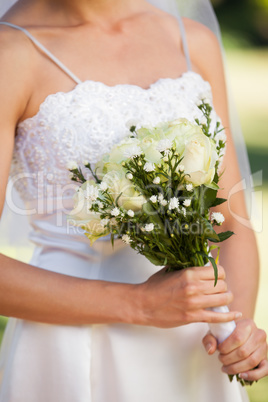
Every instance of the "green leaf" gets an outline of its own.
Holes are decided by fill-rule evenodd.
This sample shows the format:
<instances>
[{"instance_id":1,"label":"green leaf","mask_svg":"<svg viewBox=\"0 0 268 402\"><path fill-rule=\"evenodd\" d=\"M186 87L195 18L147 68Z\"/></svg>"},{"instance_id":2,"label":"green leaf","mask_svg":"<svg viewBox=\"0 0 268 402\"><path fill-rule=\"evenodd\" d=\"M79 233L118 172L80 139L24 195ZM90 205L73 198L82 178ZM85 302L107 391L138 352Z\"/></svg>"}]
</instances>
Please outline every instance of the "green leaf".
<instances>
[{"instance_id":1,"label":"green leaf","mask_svg":"<svg viewBox=\"0 0 268 402\"><path fill-rule=\"evenodd\" d=\"M230 237L235 234L235 233L231 231L227 231L225 232L219 233L218 236L219 239L218 240L214 240L208 239L216 243L218 243L226 240Z\"/></svg>"},{"instance_id":2,"label":"green leaf","mask_svg":"<svg viewBox=\"0 0 268 402\"><path fill-rule=\"evenodd\" d=\"M211 183L206 185L206 187L214 190L219 190L220 187L214 182Z\"/></svg>"},{"instance_id":3,"label":"green leaf","mask_svg":"<svg viewBox=\"0 0 268 402\"><path fill-rule=\"evenodd\" d=\"M215 201L211 206L211 207L215 207L222 204L227 201L227 199L221 198L216 198Z\"/></svg>"},{"instance_id":4,"label":"green leaf","mask_svg":"<svg viewBox=\"0 0 268 402\"><path fill-rule=\"evenodd\" d=\"M213 267L214 271L214 275L215 279L214 286L216 286L218 279L218 270L217 265L213 257L212 257L208 255L204 252L200 252L202 251L195 253L201 255L203 258L208 259L211 263Z\"/></svg>"},{"instance_id":5,"label":"green leaf","mask_svg":"<svg viewBox=\"0 0 268 402\"><path fill-rule=\"evenodd\" d=\"M121 192L118 196L115 201L115 205L118 206L118 201L120 197L121 197L123 193Z\"/></svg>"},{"instance_id":6,"label":"green leaf","mask_svg":"<svg viewBox=\"0 0 268 402\"><path fill-rule=\"evenodd\" d=\"M200 216L201 222L201 224L203 228L203 236L207 239L213 242L220 242L220 239L218 235L213 228L213 227L205 218L201 217Z\"/></svg>"},{"instance_id":7,"label":"green leaf","mask_svg":"<svg viewBox=\"0 0 268 402\"><path fill-rule=\"evenodd\" d=\"M112 247L114 247L114 234L111 234L111 239Z\"/></svg>"},{"instance_id":8,"label":"green leaf","mask_svg":"<svg viewBox=\"0 0 268 402\"><path fill-rule=\"evenodd\" d=\"M141 254L145 256L151 263L157 266L164 266L165 264L164 265L165 260L164 259L160 259L155 256L155 255L150 252L146 253L148 252L142 252Z\"/></svg>"},{"instance_id":9,"label":"green leaf","mask_svg":"<svg viewBox=\"0 0 268 402\"><path fill-rule=\"evenodd\" d=\"M203 187L203 188L200 195L202 199L201 200L201 204L204 209L208 209L214 206L217 194L217 190L206 187Z\"/></svg>"},{"instance_id":10,"label":"green leaf","mask_svg":"<svg viewBox=\"0 0 268 402\"><path fill-rule=\"evenodd\" d=\"M220 239L220 242L224 241L231 237L231 236L235 234L235 233L231 231L227 231L225 232L219 233L218 235Z\"/></svg>"},{"instance_id":11,"label":"green leaf","mask_svg":"<svg viewBox=\"0 0 268 402\"><path fill-rule=\"evenodd\" d=\"M214 271L215 280L214 284L214 288L217 284L218 278L218 269L215 261L213 257L207 256L207 257L211 263L213 267Z\"/></svg>"}]
</instances>

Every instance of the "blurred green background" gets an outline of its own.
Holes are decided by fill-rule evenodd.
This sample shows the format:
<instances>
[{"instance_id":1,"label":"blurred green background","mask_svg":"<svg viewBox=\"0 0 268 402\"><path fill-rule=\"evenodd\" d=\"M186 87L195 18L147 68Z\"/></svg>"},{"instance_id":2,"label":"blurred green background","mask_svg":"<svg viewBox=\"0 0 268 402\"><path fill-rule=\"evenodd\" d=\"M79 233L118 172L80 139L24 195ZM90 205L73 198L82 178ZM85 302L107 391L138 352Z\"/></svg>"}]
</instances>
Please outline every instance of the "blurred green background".
<instances>
[{"instance_id":1,"label":"blurred green background","mask_svg":"<svg viewBox=\"0 0 268 402\"><path fill-rule=\"evenodd\" d=\"M265 253L268 242L268 0L214 0L213 4L221 25L224 44L227 56L227 61L232 89L240 117L245 138L247 143L252 172L263 171L263 185L257 188L257 198L260 214L260 221L263 228L256 233L259 246L261 262L261 274L260 287L256 311L256 319L258 326L268 331L268 315L266 309L268 305L268 272ZM251 402L268 402L268 377L247 388ZM30 252L26 250L5 250L15 257L18 253L26 262ZM0 343L7 319L0 316Z\"/></svg>"}]
</instances>

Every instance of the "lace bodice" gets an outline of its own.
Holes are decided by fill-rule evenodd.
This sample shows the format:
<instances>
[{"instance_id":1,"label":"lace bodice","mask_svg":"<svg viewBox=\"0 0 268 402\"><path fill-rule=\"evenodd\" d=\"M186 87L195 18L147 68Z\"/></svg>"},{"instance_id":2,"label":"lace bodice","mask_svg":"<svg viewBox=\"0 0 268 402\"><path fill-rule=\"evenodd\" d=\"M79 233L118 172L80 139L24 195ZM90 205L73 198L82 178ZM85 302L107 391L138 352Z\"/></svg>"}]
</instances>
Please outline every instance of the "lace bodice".
<instances>
[{"instance_id":1,"label":"lace bodice","mask_svg":"<svg viewBox=\"0 0 268 402\"><path fill-rule=\"evenodd\" d=\"M155 125L161 122L183 117L193 121L197 116L201 119L202 115L196 104L201 97L212 98L210 86L199 74L189 71L176 79L161 79L151 85L147 90L134 85L118 85L111 87L99 82L87 81L78 84L72 91L65 93L61 92L49 95L41 105L38 113L33 117L27 119L19 124L17 130L12 168L12 176L19 174L21 178L16 181L15 185L21 196L25 201L42 197L70 196L72 191L68 187L71 183L66 165L72 160L81 165L86 160L92 163L96 162L128 133L127 122L134 119L140 125ZM217 119L215 112L213 112L213 129ZM62 194L58 193L60 186Z\"/></svg>"}]
</instances>

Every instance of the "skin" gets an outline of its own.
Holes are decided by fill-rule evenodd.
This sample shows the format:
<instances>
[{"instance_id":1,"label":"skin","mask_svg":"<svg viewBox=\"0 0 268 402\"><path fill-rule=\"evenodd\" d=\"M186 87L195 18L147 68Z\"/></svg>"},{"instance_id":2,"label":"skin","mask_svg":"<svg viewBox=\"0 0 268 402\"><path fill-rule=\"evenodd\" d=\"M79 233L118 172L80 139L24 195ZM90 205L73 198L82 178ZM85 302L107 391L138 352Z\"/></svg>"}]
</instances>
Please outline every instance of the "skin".
<instances>
[{"instance_id":1,"label":"skin","mask_svg":"<svg viewBox=\"0 0 268 402\"><path fill-rule=\"evenodd\" d=\"M222 322L237 319L237 328L229 338L217 347L224 371L233 374L243 372L249 380L258 379L268 374L266 334L256 327L252 319L255 305L258 283L258 260L254 235L252 230L241 225L226 206L219 210L226 216L225 226L236 233L236 237L221 246L221 265L218 285L213 288L214 278L213 269L201 267L168 274L162 270L141 284L135 285L83 280L45 271L0 255L0 314L29 320L61 324L80 324L120 322L168 328L182 325L192 322ZM133 84L146 88L153 82L165 77L176 78L186 71L186 63L182 50L179 29L176 20L151 6L142 0L97 0L22 0L2 19L26 28L82 80L101 81L108 85ZM68 92L74 88L74 82L33 46L23 33L0 26L0 118L1 124L0 147L0 211L2 210L14 143L16 126L21 121L36 114L40 105L48 95L59 91ZM220 51L217 40L207 29L192 21L185 20L188 42L194 71L200 73L212 86L215 108L225 127L229 127L224 77ZM240 179L238 167L230 133L227 128L228 146L224 163L226 171L221 182L223 196L227 198L230 190ZM247 216L242 193L237 193L231 200L231 210ZM215 353L217 346L215 338L209 334L202 340L209 354ZM221 314L204 310L208 307L231 304L231 313ZM227 292L227 283L232 292ZM243 312L243 320L238 313ZM249 371L259 365L257 370Z\"/></svg>"}]
</instances>

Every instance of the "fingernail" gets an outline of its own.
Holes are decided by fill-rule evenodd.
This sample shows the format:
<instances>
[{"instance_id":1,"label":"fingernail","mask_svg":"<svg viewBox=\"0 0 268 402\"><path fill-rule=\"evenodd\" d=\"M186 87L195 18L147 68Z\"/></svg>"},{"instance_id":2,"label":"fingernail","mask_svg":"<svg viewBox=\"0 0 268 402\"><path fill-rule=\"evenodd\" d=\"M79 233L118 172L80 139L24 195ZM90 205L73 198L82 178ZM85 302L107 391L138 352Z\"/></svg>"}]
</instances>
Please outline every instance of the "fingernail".
<instances>
[{"instance_id":1,"label":"fingernail","mask_svg":"<svg viewBox=\"0 0 268 402\"><path fill-rule=\"evenodd\" d=\"M212 345L213 344L209 343L205 345L205 350L206 348L207 353L210 353L212 346Z\"/></svg>"},{"instance_id":2,"label":"fingernail","mask_svg":"<svg viewBox=\"0 0 268 402\"><path fill-rule=\"evenodd\" d=\"M248 374L246 373L241 373L240 375L239 373L239 378L244 379L244 380L248 379Z\"/></svg>"},{"instance_id":3,"label":"fingernail","mask_svg":"<svg viewBox=\"0 0 268 402\"><path fill-rule=\"evenodd\" d=\"M236 313L235 316L236 320L237 319L242 317L242 313Z\"/></svg>"}]
</instances>

